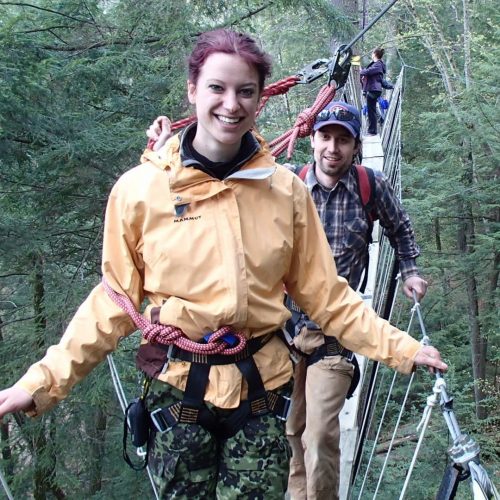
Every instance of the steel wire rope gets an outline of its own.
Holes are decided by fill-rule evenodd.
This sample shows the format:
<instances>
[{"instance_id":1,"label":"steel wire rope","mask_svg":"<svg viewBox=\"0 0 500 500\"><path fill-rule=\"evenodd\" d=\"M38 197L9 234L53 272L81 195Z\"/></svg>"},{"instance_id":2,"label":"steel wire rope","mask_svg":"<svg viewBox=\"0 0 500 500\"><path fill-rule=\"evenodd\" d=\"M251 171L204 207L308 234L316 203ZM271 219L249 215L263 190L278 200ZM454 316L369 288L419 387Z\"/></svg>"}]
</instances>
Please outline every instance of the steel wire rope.
<instances>
[{"instance_id":1,"label":"steel wire rope","mask_svg":"<svg viewBox=\"0 0 500 500\"><path fill-rule=\"evenodd\" d=\"M3 474L1 468L0 470L0 481L8 499L10 500L14 500L14 498L9 487L7 482Z\"/></svg>"},{"instance_id":2,"label":"steel wire rope","mask_svg":"<svg viewBox=\"0 0 500 500\"><path fill-rule=\"evenodd\" d=\"M473 494L475 499L480 497L477 495L481 494L483 499L487 500L492 497L495 500L500 500L500 495L484 468L479 464L473 461L469 463L469 468L471 475ZM478 492L477 488L481 489Z\"/></svg>"},{"instance_id":3,"label":"steel wire rope","mask_svg":"<svg viewBox=\"0 0 500 500\"><path fill-rule=\"evenodd\" d=\"M383 371L380 377L380 380L376 388L376 393L373 399L374 410L377 406L380 394L387 372ZM365 417L368 418L368 422L367 426L368 432L372 428L372 424L375 410L366 414ZM361 465L363 461L361 458L359 469L361 469ZM355 483L356 477L352 480L353 484ZM377 372L380 365L381 364L377 364ZM375 385L372 386L373 391L375 391ZM348 497L351 498L352 494ZM367 466L368 468L368 463Z\"/></svg>"},{"instance_id":4,"label":"steel wire rope","mask_svg":"<svg viewBox=\"0 0 500 500\"><path fill-rule=\"evenodd\" d=\"M399 198L401 194L400 183L400 161L401 157L400 124L401 91L403 74L399 74L388 111L388 117L392 126L383 128L383 136L385 140L385 145L390 151L397 150L398 154L391 154L388 161L384 162L383 170ZM393 294L389 312L382 312L383 305L391 300L390 293L391 277L395 272L389 272L389 268L394 269L394 252L387 239L380 235L379 239L379 257L376 275L376 287L374 293L372 306L378 314L390 320L394 309L394 300L397 290ZM375 384L381 384L381 380L377 382L379 365L375 363L372 367L372 373L366 398L359 438L356 448L351 485L355 482L362 456L364 439L372 425L373 417L373 408L377 401L378 395L374 398L375 390ZM395 280L396 289L399 285L399 280ZM368 369L368 364L365 368L365 374Z\"/></svg>"},{"instance_id":5,"label":"steel wire rope","mask_svg":"<svg viewBox=\"0 0 500 500\"><path fill-rule=\"evenodd\" d=\"M370 470L370 467L384 422L385 417L391 398L392 392L398 375L396 371L393 376L391 384L389 388L384 407L379 423L377 431L372 448L361 487L359 492L358 499L360 499ZM386 457L388 456L391 450L394 439L399 426L399 424L406 401L409 394L409 389L413 380L413 373L409 382L407 391L404 398L395 428ZM408 324L407 331L411 330L415 314L413 309ZM382 476L384 472L384 468L386 464L386 459L380 475ZM374 495L374 499L377 493L378 487L380 484L380 480Z\"/></svg>"},{"instance_id":6,"label":"steel wire rope","mask_svg":"<svg viewBox=\"0 0 500 500\"><path fill-rule=\"evenodd\" d=\"M113 385L122 410L125 416L128 404L120 377L113 358L110 353L107 357L108 363L112 377ZM160 500L159 494L154 481L149 465L146 467L146 471L151 484L152 489L156 500ZM146 453L138 450L138 455L143 455ZM129 425L128 418L126 423Z\"/></svg>"},{"instance_id":7,"label":"steel wire rope","mask_svg":"<svg viewBox=\"0 0 500 500\"><path fill-rule=\"evenodd\" d=\"M441 390L440 384L445 381L442 379L436 379L433 389L433 394L427 398L427 405L420 423L417 427L417 432L419 428L421 428L419 438L403 485L399 500L404 498L410 480L423 440L426 431L429 423L433 407L438 403Z\"/></svg>"},{"instance_id":8,"label":"steel wire rope","mask_svg":"<svg viewBox=\"0 0 500 500\"><path fill-rule=\"evenodd\" d=\"M443 383L436 381L433 395L428 398L426 410L428 411L424 416L423 421L417 428L423 425L423 431L420 436L412 462L410 466L410 471L402 491L404 491L412 471L423 440L423 436L427 427L432 408L436 403L437 394L441 392ZM405 396L402 403L400 411L384 462L373 497L375 499L381 484L383 477L397 432L403 413L404 408L414 379L415 373L412 373L410 378ZM421 344L424 345L429 345L429 338L425 329L422 318L420 309L420 305L416 298L415 292L413 292L414 301L414 305L412 308L412 313L408 330L410 332L410 326L416 313L419 320L422 335Z\"/></svg>"},{"instance_id":9,"label":"steel wire rope","mask_svg":"<svg viewBox=\"0 0 500 500\"><path fill-rule=\"evenodd\" d=\"M498 492L485 470L479 462L479 446L472 440L461 432L456 416L452 408L452 400L446 392L446 383L440 371L436 369L435 373L436 379L433 389L433 394L427 398L427 405L418 428L422 429L400 496L400 500L404 498L414 467L433 408L437 403L439 394L442 413L453 441L453 445L448 452L454 463L461 468L470 472L474 500L480 500L499 499ZM422 335L427 339L426 345L430 345L430 343L415 292L412 292Z\"/></svg>"},{"instance_id":10,"label":"steel wire rope","mask_svg":"<svg viewBox=\"0 0 500 500\"><path fill-rule=\"evenodd\" d=\"M363 478L363 479L358 495L358 500L361 498L370 469L371 464L373 457L384 421L388 406L390 398L387 397L382 413L374 440L371 452L370 453ZM395 380L395 376L393 376L391 384L389 388L389 394L391 394L394 386ZM382 380L379 384L379 393L382 386ZM378 394L377 397L378 400Z\"/></svg>"},{"instance_id":11,"label":"steel wire rope","mask_svg":"<svg viewBox=\"0 0 500 500\"><path fill-rule=\"evenodd\" d=\"M362 420L355 449L352 474L351 479L351 486L355 483L362 459L365 438L371 428L373 420L375 406L378 400L381 385L384 377L379 381L377 391L376 387L379 371L380 363L374 362L372 366L372 371L368 385L368 390L364 402L362 414ZM399 286L399 280L395 280L395 286L390 307L386 315L386 320L390 321L394 310L395 298L397 294Z\"/></svg>"}]
</instances>

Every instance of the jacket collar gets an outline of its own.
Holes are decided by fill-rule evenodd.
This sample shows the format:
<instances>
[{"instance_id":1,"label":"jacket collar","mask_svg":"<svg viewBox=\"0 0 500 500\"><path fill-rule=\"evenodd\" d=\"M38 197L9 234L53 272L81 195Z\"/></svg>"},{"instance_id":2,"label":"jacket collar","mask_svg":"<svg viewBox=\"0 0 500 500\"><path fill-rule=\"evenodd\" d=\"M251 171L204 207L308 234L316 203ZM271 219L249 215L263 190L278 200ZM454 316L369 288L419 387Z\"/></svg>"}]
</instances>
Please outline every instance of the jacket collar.
<instances>
[{"instance_id":1,"label":"jacket collar","mask_svg":"<svg viewBox=\"0 0 500 500\"><path fill-rule=\"evenodd\" d=\"M171 196L175 205L186 204L196 200L201 200L215 195L228 188L226 181L243 180L263 180L272 176L276 169L276 164L265 141L257 133L252 132L256 147L255 153L245 160L239 170L222 181L216 179L196 168L186 168L181 159L182 139L185 131L171 137L163 147L157 152L146 149L141 158L142 163L148 162L167 172L169 179Z\"/></svg>"},{"instance_id":2,"label":"jacket collar","mask_svg":"<svg viewBox=\"0 0 500 500\"><path fill-rule=\"evenodd\" d=\"M347 171L339 180L337 184L333 189L340 183L344 185L347 190L352 193L357 193L357 187L356 180L354 172L354 165L352 165ZM328 190L319 183L315 174L315 163L313 163L307 174L305 179L305 183L310 193L316 186L324 190Z\"/></svg>"}]
</instances>

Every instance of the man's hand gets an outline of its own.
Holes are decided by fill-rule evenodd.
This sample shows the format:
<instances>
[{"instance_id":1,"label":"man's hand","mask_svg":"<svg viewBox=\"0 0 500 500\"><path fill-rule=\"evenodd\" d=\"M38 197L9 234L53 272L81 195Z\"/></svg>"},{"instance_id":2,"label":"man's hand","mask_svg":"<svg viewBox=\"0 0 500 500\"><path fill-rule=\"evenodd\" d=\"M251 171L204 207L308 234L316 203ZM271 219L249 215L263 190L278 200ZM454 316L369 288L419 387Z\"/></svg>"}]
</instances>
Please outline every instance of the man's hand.
<instances>
[{"instance_id":1,"label":"man's hand","mask_svg":"<svg viewBox=\"0 0 500 500\"><path fill-rule=\"evenodd\" d=\"M448 367L441 359L440 354L438 350L431 346L422 346L415 356L414 361L415 365L420 366L426 366L429 368L429 372L434 373L436 368L441 371L446 371Z\"/></svg>"},{"instance_id":2,"label":"man's hand","mask_svg":"<svg viewBox=\"0 0 500 500\"><path fill-rule=\"evenodd\" d=\"M168 117L164 116L158 116L154 121L147 130L146 133L147 137L149 138L148 147L154 151L158 151L172 135L171 126L171 122Z\"/></svg>"},{"instance_id":3,"label":"man's hand","mask_svg":"<svg viewBox=\"0 0 500 500\"><path fill-rule=\"evenodd\" d=\"M24 390L14 386L7 389L0 391L0 421L5 414L24 410L28 410L34 406L34 401L30 394Z\"/></svg>"},{"instance_id":4,"label":"man's hand","mask_svg":"<svg viewBox=\"0 0 500 500\"><path fill-rule=\"evenodd\" d=\"M413 292L414 290L418 301L419 301L425 296L427 289L428 283L419 276L411 276L404 281L403 286L403 293L409 298L413 300Z\"/></svg>"}]
</instances>

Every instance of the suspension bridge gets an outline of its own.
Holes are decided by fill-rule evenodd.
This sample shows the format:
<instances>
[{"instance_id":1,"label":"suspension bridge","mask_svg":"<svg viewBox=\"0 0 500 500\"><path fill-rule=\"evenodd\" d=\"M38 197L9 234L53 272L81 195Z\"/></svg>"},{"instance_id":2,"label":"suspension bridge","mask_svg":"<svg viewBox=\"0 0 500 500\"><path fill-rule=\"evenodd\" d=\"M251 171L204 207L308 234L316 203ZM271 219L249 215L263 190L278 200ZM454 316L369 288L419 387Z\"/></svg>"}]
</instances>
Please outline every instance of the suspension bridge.
<instances>
[{"instance_id":1,"label":"suspension bridge","mask_svg":"<svg viewBox=\"0 0 500 500\"><path fill-rule=\"evenodd\" d=\"M408 399L416 374L409 376L389 443L385 443L385 452L382 466L376 469L379 477L375 478L374 461L386 421L388 407L392 400L397 374L387 383L378 363L370 363L358 356L362 375L361 382L352 398L347 401L341 414L341 474L340 499L388 498L384 491L385 474L390 463ZM480 448L474 440L462 432L453 407L453 399L448 392L445 376L436 372L434 385L429 388L427 400L423 402L420 418L415 424L417 436L412 457L405 467L405 475L401 482L399 499L418 497L412 489L412 476L434 410L439 407L449 433L450 446L448 450L449 462L443 471L435 471L443 477L435 498L439 500L455 499L460 482L467 481L470 486L471 495L475 500L500 499L498 492L480 461ZM297 83L308 83L328 73L328 84L334 81L333 92L325 90L310 109L310 113L296 123L295 131L286 134L271 143L277 156L287 149L290 154L296 138L308 136L307 129L300 131L301 126L314 119L315 114L332 98L347 100L361 109L363 102L359 81L359 69L350 65L351 57L350 47L398 0L394 0L353 40L340 48L331 60L319 60L287 80L269 88L264 98L262 107L270 96L284 93ZM401 198L401 118L404 72L403 68L390 95L390 105L385 113L380 133L375 136L363 135L363 165L381 171L390 179L395 192ZM393 250L376 221L373 230L373 241L369 250L368 282L362 299L382 317L393 319L399 283L397 264ZM408 324L402 328L410 332L415 324L419 331L421 344L432 344L432 335L426 331L421 306L416 300L408 306ZM108 356L108 362L120 407L125 414L128 401L112 356ZM0 482L7 499L15 499L0 468ZM146 467L154 499L159 497L148 467ZM180 128L190 122L190 118L174 124L173 129ZM378 401L384 385L386 385L386 401ZM137 454L143 458L145 451L139 447Z\"/></svg>"}]
</instances>

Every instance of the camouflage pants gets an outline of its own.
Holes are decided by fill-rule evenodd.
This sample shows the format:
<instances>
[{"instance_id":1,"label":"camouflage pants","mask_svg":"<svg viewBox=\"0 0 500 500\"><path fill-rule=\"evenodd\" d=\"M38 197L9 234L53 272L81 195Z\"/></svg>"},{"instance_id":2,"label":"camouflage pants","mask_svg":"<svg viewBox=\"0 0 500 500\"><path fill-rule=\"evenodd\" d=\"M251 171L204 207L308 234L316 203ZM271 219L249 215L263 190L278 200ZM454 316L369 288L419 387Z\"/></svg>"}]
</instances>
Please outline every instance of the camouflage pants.
<instances>
[{"instance_id":1,"label":"camouflage pants","mask_svg":"<svg viewBox=\"0 0 500 500\"><path fill-rule=\"evenodd\" d=\"M286 491L289 469L290 450L285 433L285 423L270 413L262 416L250 418L242 429L229 439L218 439L198 424L178 424L164 433L155 433L149 456L149 464L161 499L223 499L282 500ZM148 398L148 406L151 411L159 407L163 407L182 399L182 392L167 384L154 380ZM291 384L278 392L288 396L291 391ZM209 407L216 413L228 411Z\"/></svg>"}]
</instances>

